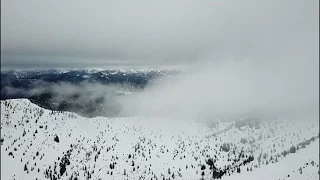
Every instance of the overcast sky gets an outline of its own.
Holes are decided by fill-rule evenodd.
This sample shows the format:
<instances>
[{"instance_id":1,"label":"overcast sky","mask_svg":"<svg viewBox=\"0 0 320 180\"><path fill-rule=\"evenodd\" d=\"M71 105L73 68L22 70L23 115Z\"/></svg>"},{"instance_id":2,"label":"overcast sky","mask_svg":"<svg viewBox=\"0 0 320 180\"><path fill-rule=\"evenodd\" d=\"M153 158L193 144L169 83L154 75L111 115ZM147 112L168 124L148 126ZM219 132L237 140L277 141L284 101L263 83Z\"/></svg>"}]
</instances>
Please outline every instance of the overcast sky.
<instances>
[{"instance_id":1,"label":"overcast sky","mask_svg":"<svg viewBox=\"0 0 320 180\"><path fill-rule=\"evenodd\" d=\"M236 60L251 59L266 62L285 57L298 56L306 60L319 62L319 9L318 0L156 0L125 1L119 0L97 0L93 1L71 0L1 0L1 58L2 68L26 68L43 67L47 68L66 67L74 68L83 67L114 67L118 66L141 67L177 66L210 61L219 61L232 58Z\"/></svg>"}]
</instances>

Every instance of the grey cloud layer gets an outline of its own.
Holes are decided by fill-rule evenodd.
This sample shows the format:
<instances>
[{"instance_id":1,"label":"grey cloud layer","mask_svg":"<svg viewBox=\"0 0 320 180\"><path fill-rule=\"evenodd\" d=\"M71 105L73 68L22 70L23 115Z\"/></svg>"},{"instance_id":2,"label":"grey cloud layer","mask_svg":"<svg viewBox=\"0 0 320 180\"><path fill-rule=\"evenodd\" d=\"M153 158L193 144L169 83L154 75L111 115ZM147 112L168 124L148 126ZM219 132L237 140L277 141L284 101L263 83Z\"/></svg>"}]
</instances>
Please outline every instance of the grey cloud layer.
<instances>
[{"instance_id":1,"label":"grey cloud layer","mask_svg":"<svg viewBox=\"0 0 320 180\"><path fill-rule=\"evenodd\" d=\"M318 0L285 0L279 1L245 0L241 1L235 0L224 1L220 0L152 1L143 0L139 1L78 1L74 0L66 1L59 0L53 1L34 0L30 1L16 0L17 1L4 0L1 7L2 57L1 57L3 65L8 67L31 66L51 67L70 66L84 66L135 65L173 65L205 60L213 61L232 57L236 59L250 58L260 60L268 60L281 56L285 53L296 53L309 59L316 59L318 47Z\"/></svg>"}]
</instances>

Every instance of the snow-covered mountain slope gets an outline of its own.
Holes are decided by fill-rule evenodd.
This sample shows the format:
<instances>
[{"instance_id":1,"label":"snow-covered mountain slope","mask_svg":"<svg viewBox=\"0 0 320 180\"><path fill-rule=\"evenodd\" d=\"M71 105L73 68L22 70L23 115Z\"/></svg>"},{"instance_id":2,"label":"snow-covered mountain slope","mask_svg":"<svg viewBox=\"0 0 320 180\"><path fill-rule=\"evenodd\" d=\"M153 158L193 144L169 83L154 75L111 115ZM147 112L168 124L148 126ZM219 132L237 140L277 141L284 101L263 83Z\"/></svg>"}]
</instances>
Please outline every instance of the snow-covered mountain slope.
<instances>
[{"instance_id":1,"label":"snow-covered mountain slope","mask_svg":"<svg viewBox=\"0 0 320 180\"><path fill-rule=\"evenodd\" d=\"M180 120L142 117L118 118L108 118L104 117L86 118L67 112L59 112L43 109L24 99L1 101L1 173L1 179L125 179L209 179L217 178L228 179L319 179L319 118L287 119L282 119L263 121L247 118L229 122L217 121L209 127L204 124Z\"/></svg>"}]
</instances>

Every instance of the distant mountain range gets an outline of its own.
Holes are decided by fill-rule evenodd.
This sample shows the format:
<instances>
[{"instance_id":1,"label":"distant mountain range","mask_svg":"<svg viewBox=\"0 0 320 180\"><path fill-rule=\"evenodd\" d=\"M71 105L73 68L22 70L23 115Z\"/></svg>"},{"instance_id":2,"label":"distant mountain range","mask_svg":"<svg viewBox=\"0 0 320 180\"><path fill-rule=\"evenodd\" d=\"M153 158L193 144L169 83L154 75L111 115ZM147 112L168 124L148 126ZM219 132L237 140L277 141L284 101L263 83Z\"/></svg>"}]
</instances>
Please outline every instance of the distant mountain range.
<instances>
[{"instance_id":1,"label":"distant mountain range","mask_svg":"<svg viewBox=\"0 0 320 180\"><path fill-rule=\"evenodd\" d=\"M76 112L86 116L105 115L105 113L101 113L98 109L102 109L103 103L104 95L90 99L88 92L82 93L79 96L79 92L74 92L74 94L69 94L67 99L62 103L58 101L56 96L52 89L50 89L52 85L64 83L70 84L76 86L87 83L91 84L110 85L121 85L123 89L119 89L119 91L114 93L116 96L128 94L132 92L142 89L151 83L157 83L157 81L164 77L176 77L182 73L175 70L110 70L88 69L67 69L63 70L59 69L50 69L48 70L32 70L22 71L14 70L1 72L1 100L9 99L26 98L40 106L48 109L57 110L64 110ZM79 104L75 103L74 99L78 99L81 96L88 96L88 104ZM46 89L40 93L31 93L35 89ZM85 113L81 110L86 109ZM80 106L81 112L78 112ZM92 112L96 112L93 115Z\"/></svg>"}]
</instances>

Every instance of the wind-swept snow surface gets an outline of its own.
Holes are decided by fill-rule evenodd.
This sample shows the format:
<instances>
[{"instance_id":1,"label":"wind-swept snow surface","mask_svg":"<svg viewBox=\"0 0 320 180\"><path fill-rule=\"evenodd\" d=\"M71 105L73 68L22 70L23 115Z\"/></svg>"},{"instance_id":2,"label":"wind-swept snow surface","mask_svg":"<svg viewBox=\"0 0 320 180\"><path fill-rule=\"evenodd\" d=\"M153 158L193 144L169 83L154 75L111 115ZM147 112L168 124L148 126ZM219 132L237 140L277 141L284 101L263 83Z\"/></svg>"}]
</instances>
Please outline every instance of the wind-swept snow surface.
<instances>
[{"instance_id":1,"label":"wind-swept snow surface","mask_svg":"<svg viewBox=\"0 0 320 180\"><path fill-rule=\"evenodd\" d=\"M103 117L89 118L84 118L73 113L52 111L41 108L24 99L1 101L1 179L123 179L202 179L211 179L215 178L232 179L319 179L319 117L308 117L292 119L274 119L264 120L254 117L247 117L226 121L216 120L208 124L159 118L138 117L122 118L107 118Z\"/></svg>"}]
</instances>

